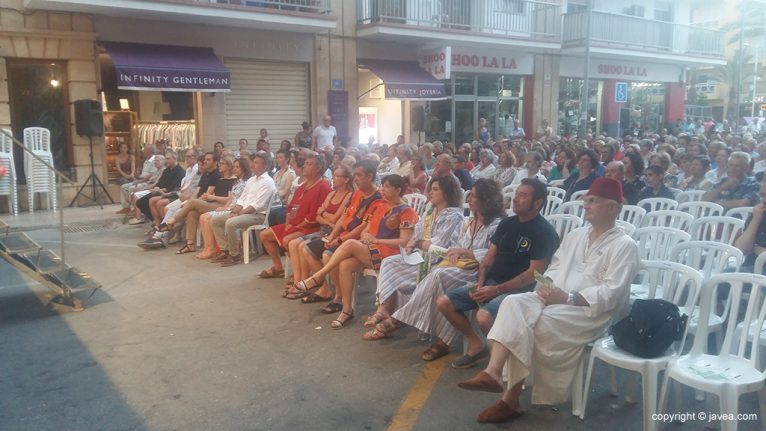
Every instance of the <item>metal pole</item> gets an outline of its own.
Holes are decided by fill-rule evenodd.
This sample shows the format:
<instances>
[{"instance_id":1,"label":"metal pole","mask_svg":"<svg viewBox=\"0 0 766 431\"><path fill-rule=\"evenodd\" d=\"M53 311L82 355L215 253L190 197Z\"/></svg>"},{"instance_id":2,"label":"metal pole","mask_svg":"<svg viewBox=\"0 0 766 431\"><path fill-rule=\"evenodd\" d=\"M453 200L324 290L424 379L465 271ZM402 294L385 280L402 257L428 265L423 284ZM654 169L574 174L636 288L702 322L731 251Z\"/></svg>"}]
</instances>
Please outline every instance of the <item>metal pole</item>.
<instances>
[{"instance_id":1,"label":"metal pole","mask_svg":"<svg viewBox=\"0 0 766 431\"><path fill-rule=\"evenodd\" d=\"M590 64L591 39L592 31L592 1L588 0L587 5L587 18L586 41L586 45L585 66L583 92L581 106L581 125L580 129L584 136L586 132L588 123L589 94Z\"/></svg>"},{"instance_id":2,"label":"metal pole","mask_svg":"<svg viewBox=\"0 0 766 431\"><path fill-rule=\"evenodd\" d=\"M744 56L744 41L746 0L742 0L741 13L739 43L739 55L737 67L736 101L735 112L735 119L738 129L741 125L739 124L740 116L741 88L742 84L742 72Z\"/></svg>"},{"instance_id":3,"label":"metal pole","mask_svg":"<svg viewBox=\"0 0 766 431\"><path fill-rule=\"evenodd\" d=\"M62 185L63 183L63 179L59 177L58 186L58 193L59 215L59 227L60 241L61 263L61 269L63 272L66 268L65 246L64 235L64 224L63 189Z\"/></svg>"},{"instance_id":4,"label":"metal pole","mask_svg":"<svg viewBox=\"0 0 766 431\"><path fill-rule=\"evenodd\" d=\"M755 112L757 89L756 90L758 74L759 50L759 46L755 46L754 64L753 87L753 91L751 105L751 117L755 117Z\"/></svg>"}]
</instances>

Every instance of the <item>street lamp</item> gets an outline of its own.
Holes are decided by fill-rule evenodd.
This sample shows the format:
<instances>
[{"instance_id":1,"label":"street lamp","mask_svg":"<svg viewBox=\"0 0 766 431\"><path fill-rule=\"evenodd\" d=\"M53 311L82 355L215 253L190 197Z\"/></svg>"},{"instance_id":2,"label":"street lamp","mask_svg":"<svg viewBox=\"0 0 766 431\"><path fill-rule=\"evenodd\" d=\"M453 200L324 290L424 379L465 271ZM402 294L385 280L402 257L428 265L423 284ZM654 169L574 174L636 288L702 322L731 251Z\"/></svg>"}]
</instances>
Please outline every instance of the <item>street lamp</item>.
<instances>
[{"instance_id":1,"label":"street lamp","mask_svg":"<svg viewBox=\"0 0 766 431\"><path fill-rule=\"evenodd\" d=\"M751 105L751 117L755 117L755 111L757 91L758 70L759 56L759 46L751 46L754 50L754 62L753 87ZM751 47L750 43L744 43L745 46Z\"/></svg>"}]
</instances>

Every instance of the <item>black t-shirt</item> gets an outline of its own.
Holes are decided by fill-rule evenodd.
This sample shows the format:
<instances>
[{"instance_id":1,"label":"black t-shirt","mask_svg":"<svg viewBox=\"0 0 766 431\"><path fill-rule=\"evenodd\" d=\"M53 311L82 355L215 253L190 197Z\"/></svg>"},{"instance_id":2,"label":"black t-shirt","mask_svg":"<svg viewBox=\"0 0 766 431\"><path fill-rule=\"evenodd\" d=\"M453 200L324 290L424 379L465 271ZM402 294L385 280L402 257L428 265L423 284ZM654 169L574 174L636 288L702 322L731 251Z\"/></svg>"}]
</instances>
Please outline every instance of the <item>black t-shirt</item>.
<instances>
[{"instance_id":1,"label":"black t-shirt","mask_svg":"<svg viewBox=\"0 0 766 431\"><path fill-rule=\"evenodd\" d=\"M177 191L180 187L182 180L185 175L185 170L181 166L176 164L174 168L166 168L161 175L157 182L155 186L158 188L163 189L167 191Z\"/></svg>"},{"instance_id":2,"label":"black t-shirt","mask_svg":"<svg viewBox=\"0 0 766 431\"><path fill-rule=\"evenodd\" d=\"M214 195L218 197L227 197L232 188L234 184L238 179L236 178L220 178L215 184Z\"/></svg>"},{"instance_id":3,"label":"black t-shirt","mask_svg":"<svg viewBox=\"0 0 766 431\"><path fill-rule=\"evenodd\" d=\"M198 192L196 197L198 198L202 196L202 194L206 193L209 187L217 184L221 177L220 170L216 169L211 172L204 172L202 175L198 184Z\"/></svg>"},{"instance_id":4,"label":"black t-shirt","mask_svg":"<svg viewBox=\"0 0 766 431\"><path fill-rule=\"evenodd\" d=\"M529 268L531 260L544 260L549 262L559 245L559 238L553 227L543 216L539 215L526 223L520 223L518 216L508 217L501 221L490 240L497 248L496 257L486 276L486 280L491 279L498 283L502 283L514 278ZM533 284L527 288L514 291L519 292L532 290Z\"/></svg>"}]
</instances>

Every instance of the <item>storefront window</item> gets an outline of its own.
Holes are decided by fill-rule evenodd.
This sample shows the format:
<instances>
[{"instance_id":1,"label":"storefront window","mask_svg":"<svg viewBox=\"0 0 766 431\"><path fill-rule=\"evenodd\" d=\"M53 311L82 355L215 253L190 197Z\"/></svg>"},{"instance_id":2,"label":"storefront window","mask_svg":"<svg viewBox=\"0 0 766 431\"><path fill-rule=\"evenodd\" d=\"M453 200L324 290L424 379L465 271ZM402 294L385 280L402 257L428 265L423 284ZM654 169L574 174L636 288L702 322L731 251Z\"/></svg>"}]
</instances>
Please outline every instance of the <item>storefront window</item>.
<instances>
[{"instance_id":1,"label":"storefront window","mask_svg":"<svg viewBox=\"0 0 766 431\"><path fill-rule=\"evenodd\" d=\"M559 99L558 134L563 135L572 135L576 134L579 128L581 117L582 92L584 86L585 80L577 78L562 78L560 82ZM589 87L588 128L596 134L600 131L601 90L602 84L600 81L591 80Z\"/></svg>"},{"instance_id":2,"label":"storefront window","mask_svg":"<svg viewBox=\"0 0 766 431\"><path fill-rule=\"evenodd\" d=\"M480 118L485 118L492 138L496 138L500 135L508 137L515 118L521 121L523 94L523 76L503 75L455 75L451 80L446 82L448 88L454 88L454 95L449 99L441 101L434 101L427 103L426 111L428 116L426 131L426 140L438 140L459 144L474 141Z\"/></svg>"},{"instance_id":3,"label":"storefront window","mask_svg":"<svg viewBox=\"0 0 766 431\"><path fill-rule=\"evenodd\" d=\"M9 94L14 137L23 141L23 129L30 127L41 127L50 130L51 148L55 168L67 173L71 166L71 149L67 124L66 96L67 90L66 63L57 61L7 59L7 65ZM14 157L18 178L23 178L24 155L22 149L14 146Z\"/></svg>"}]
</instances>

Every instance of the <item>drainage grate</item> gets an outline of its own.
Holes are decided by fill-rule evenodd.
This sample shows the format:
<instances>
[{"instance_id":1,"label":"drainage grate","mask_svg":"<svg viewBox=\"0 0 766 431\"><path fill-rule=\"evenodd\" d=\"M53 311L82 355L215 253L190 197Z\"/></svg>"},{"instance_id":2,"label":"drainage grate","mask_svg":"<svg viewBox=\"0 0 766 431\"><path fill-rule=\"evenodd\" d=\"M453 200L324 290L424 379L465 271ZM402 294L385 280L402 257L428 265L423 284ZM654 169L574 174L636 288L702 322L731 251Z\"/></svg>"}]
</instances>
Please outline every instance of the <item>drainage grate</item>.
<instances>
[{"instance_id":1,"label":"drainage grate","mask_svg":"<svg viewBox=\"0 0 766 431\"><path fill-rule=\"evenodd\" d=\"M92 224L76 223L71 224L64 224L64 233L76 233L95 232L99 232L113 229L110 224Z\"/></svg>"}]
</instances>

